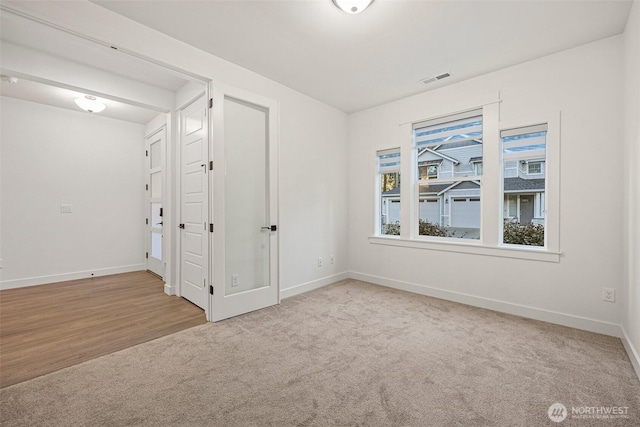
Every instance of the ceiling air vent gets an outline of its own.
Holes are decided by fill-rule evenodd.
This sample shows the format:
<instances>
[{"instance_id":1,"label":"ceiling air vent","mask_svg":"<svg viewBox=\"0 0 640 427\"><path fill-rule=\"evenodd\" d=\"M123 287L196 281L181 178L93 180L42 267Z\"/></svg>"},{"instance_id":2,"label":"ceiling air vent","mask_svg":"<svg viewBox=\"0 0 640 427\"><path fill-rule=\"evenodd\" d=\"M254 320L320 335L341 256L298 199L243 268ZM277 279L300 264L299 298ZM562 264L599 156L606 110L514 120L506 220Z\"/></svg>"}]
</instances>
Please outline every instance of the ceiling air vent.
<instances>
[{"instance_id":1,"label":"ceiling air vent","mask_svg":"<svg viewBox=\"0 0 640 427\"><path fill-rule=\"evenodd\" d=\"M450 77L450 73L444 73L433 77L432 77L421 80L421 83L425 85L441 80L445 78Z\"/></svg>"}]
</instances>

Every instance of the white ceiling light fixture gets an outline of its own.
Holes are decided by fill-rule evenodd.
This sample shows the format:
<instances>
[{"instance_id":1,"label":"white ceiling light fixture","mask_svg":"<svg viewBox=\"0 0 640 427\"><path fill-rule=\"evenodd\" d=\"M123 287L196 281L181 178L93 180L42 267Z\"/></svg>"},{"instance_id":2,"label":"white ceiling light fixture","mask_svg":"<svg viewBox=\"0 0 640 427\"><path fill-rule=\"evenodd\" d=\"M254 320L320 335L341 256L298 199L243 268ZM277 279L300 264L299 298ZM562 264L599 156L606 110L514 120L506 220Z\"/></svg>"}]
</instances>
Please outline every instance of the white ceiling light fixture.
<instances>
[{"instance_id":1,"label":"white ceiling light fixture","mask_svg":"<svg viewBox=\"0 0 640 427\"><path fill-rule=\"evenodd\" d=\"M75 103L81 108L86 111L90 113L98 113L102 111L107 107L102 103L96 100L96 97L88 95L87 96L75 99Z\"/></svg>"},{"instance_id":2,"label":"white ceiling light fixture","mask_svg":"<svg viewBox=\"0 0 640 427\"><path fill-rule=\"evenodd\" d=\"M367 8L375 0L332 0L335 5L342 10L347 13L352 14L356 14L361 12Z\"/></svg>"}]
</instances>

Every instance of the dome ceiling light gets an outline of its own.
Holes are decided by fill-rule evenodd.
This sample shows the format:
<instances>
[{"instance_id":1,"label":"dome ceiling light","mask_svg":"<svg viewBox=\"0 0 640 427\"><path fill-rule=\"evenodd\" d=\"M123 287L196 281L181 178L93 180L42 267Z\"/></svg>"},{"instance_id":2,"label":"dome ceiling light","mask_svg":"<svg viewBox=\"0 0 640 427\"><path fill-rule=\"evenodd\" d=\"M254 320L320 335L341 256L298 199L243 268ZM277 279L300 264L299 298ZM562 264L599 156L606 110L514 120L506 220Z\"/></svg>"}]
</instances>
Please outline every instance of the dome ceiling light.
<instances>
[{"instance_id":1,"label":"dome ceiling light","mask_svg":"<svg viewBox=\"0 0 640 427\"><path fill-rule=\"evenodd\" d=\"M75 103L81 108L86 111L90 113L98 113L102 111L106 108L105 104L101 103L102 102L97 101L96 97L88 95L87 96L75 99Z\"/></svg>"},{"instance_id":2,"label":"dome ceiling light","mask_svg":"<svg viewBox=\"0 0 640 427\"><path fill-rule=\"evenodd\" d=\"M367 8L375 0L332 0L335 5L342 10L347 13L352 14L356 14L361 12Z\"/></svg>"}]
</instances>

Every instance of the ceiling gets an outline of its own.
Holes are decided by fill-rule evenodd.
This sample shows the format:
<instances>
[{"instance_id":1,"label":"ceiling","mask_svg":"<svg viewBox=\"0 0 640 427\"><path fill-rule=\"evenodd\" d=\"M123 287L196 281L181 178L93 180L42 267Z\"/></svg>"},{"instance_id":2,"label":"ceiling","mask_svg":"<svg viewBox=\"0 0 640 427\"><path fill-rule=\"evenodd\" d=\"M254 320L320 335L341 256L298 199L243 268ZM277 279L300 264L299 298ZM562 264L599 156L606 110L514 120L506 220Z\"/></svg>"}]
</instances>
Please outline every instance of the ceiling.
<instances>
[{"instance_id":1,"label":"ceiling","mask_svg":"<svg viewBox=\"0 0 640 427\"><path fill-rule=\"evenodd\" d=\"M631 8L631 2L615 0L536 1L516 0L493 1L377 0L361 14L349 15L336 8L330 0L221 0L109 1L95 0L94 3L260 74L346 112L358 111L600 39L622 33ZM158 91L173 95L192 78L69 33L3 10L0 16L0 33L2 44L1 72L19 77L17 85L0 81L0 95L81 111L71 100L85 94L97 96L108 106L100 115L144 124L168 107L152 100L136 98L131 92L116 93L122 88L135 87L140 92ZM50 76L7 68L10 46L18 46L50 57L41 71L49 71ZM58 59L72 65L68 72L51 73ZM449 72L450 77L424 86L421 80ZM87 77L82 82L77 76Z\"/></svg>"},{"instance_id":2,"label":"ceiling","mask_svg":"<svg viewBox=\"0 0 640 427\"><path fill-rule=\"evenodd\" d=\"M346 112L353 112L537 58L597 40L623 33L632 2L615 0L537 1L515 0L493 1L377 0L365 11L356 15L349 15L336 8L330 0L134 1L110 1L94 0L96 4L255 72ZM425 86L420 80L449 72L451 77Z\"/></svg>"},{"instance_id":3,"label":"ceiling","mask_svg":"<svg viewBox=\"0 0 640 427\"><path fill-rule=\"evenodd\" d=\"M83 111L76 105L74 100L85 96L88 91L83 91L73 90L58 86L54 84L49 84L31 80L20 77L16 83L0 82L0 94L4 96L76 111L81 112ZM128 103L114 100L107 97L98 97L97 100L106 105L106 109L98 115L102 116L142 124L148 123L160 113L158 111L133 105Z\"/></svg>"},{"instance_id":4,"label":"ceiling","mask_svg":"<svg viewBox=\"0 0 640 427\"><path fill-rule=\"evenodd\" d=\"M0 35L2 50L1 73L16 78L17 82L0 81L0 95L72 110L83 112L75 103L74 99L88 95L96 96L107 108L98 115L110 118L144 124L149 122L160 113L170 111L175 100L175 92L193 80L187 76L67 32L24 17L5 9L0 15ZM160 94L154 97L139 95L152 92ZM32 65L28 71L23 68L24 64ZM21 61L15 61L18 56ZM10 55L15 51L17 55Z\"/></svg>"}]
</instances>

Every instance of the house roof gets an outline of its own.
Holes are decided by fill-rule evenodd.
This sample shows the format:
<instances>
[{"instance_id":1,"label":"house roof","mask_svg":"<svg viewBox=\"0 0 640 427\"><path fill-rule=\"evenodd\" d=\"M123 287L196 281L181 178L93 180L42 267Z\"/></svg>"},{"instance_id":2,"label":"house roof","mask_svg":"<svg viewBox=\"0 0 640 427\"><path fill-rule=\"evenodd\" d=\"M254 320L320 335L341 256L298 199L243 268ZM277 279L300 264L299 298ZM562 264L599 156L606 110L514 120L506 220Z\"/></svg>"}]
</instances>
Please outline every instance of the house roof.
<instances>
[{"instance_id":1,"label":"house roof","mask_svg":"<svg viewBox=\"0 0 640 427\"><path fill-rule=\"evenodd\" d=\"M438 194L442 192L448 188L452 186L452 183L441 183L437 184L432 184L420 185L420 195L431 194Z\"/></svg>"},{"instance_id":2,"label":"house roof","mask_svg":"<svg viewBox=\"0 0 640 427\"><path fill-rule=\"evenodd\" d=\"M543 191L545 188L545 179L540 179L505 178L504 183L504 192ZM452 186L452 183L438 183L436 184L428 184L420 186L420 195L431 194L438 194ZM470 188L478 188L478 183L471 181L458 182L455 187L459 189ZM398 186L393 189L382 194L384 196L400 195L400 186Z\"/></svg>"},{"instance_id":3,"label":"house roof","mask_svg":"<svg viewBox=\"0 0 640 427\"><path fill-rule=\"evenodd\" d=\"M451 186L451 183L447 183L443 184L436 184L420 185L420 195L429 194L436 194L446 189ZM398 186L393 189L382 193L383 196L387 196L400 195L400 186Z\"/></svg>"},{"instance_id":4,"label":"house roof","mask_svg":"<svg viewBox=\"0 0 640 427\"><path fill-rule=\"evenodd\" d=\"M504 191L507 192L535 191L544 191L545 187L545 179L524 179L517 177L512 178L504 178Z\"/></svg>"},{"instance_id":5,"label":"house roof","mask_svg":"<svg viewBox=\"0 0 640 427\"><path fill-rule=\"evenodd\" d=\"M400 186L397 186L391 190L382 193L383 196L385 196L400 195Z\"/></svg>"},{"instance_id":6,"label":"house roof","mask_svg":"<svg viewBox=\"0 0 640 427\"><path fill-rule=\"evenodd\" d=\"M452 162L456 165L460 164L459 160L456 159L448 155L431 148L428 147L422 148L418 154L418 158L423 154L426 152L436 155Z\"/></svg>"},{"instance_id":7,"label":"house roof","mask_svg":"<svg viewBox=\"0 0 640 427\"><path fill-rule=\"evenodd\" d=\"M445 191L453 188L460 189L475 189L479 187L478 183L474 181L464 181L460 182L439 183L429 184L424 184L420 185L420 195L427 195L432 194L439 195ZM398 186L393 189L382 193L383 196L389 196L400 195L400 186Z\"/></svg>"}]
</instances>

